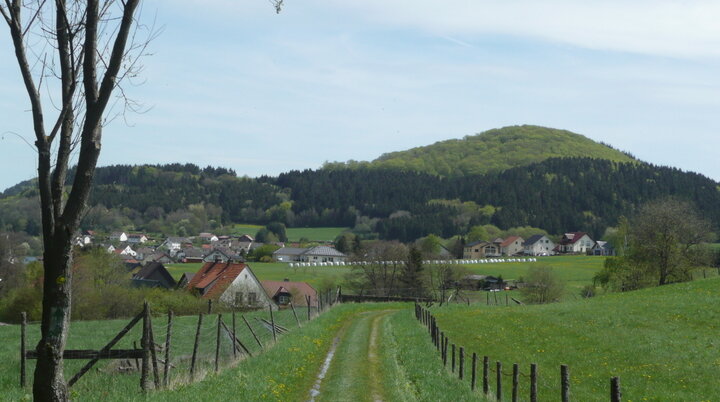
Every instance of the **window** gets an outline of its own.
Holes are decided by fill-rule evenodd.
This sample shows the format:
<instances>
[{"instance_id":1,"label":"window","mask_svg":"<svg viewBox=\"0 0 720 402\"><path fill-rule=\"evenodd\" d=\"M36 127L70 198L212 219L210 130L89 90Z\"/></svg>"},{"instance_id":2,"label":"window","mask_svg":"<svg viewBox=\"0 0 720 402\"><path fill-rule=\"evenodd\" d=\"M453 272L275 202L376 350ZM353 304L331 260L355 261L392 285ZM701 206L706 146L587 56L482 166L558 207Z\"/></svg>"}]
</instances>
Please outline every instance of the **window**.
<instances>
[{"instance_id":1,"label":"window","mask_svg":"<svg viewBox=\"0 0 720 402\"><path fill-rule=\"evenodd\" d=\"M243 303L243 293L239 291L237 292L235 292L235 305L242 305Z\"/></svg>"},{"instance_id":2,"label":"window","mask_svg":"<svg viewBox=\"0 0 720 402\"><path fill-rule=\"evenodd\" d=\"M255 305L257 301L257 294L254 292L249 292L248 296L248 304L253 305Z\"/></svg>"},{"instance_id":3,"label":"window","mask_svg":"<svg viewBox=\"0 0 720 402\"><path fill-rule=\"evenodd\" d=\"M279 304L283 305L288 304L290 300L289 301L289 296L284 295L280 295L279 298Z\"/></svg>"}]
</instances>

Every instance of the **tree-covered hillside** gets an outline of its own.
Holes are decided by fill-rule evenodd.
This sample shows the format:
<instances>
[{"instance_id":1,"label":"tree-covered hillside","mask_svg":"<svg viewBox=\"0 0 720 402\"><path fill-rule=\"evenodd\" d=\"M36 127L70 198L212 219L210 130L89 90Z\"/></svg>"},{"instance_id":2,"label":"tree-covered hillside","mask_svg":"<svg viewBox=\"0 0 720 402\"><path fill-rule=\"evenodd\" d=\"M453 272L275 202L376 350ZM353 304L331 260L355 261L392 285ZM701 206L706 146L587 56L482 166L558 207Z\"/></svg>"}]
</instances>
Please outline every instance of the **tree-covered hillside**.
<instances>
[{"instance_id":1,"label":"tree-covered hillside","mask_svg":"<svg viewBox=\"0 0 720 402\"><path fill-rule=\"evenodd\" d=\"M326 168L359 167L382 168L421 172L448 177L483 174L493 172L498 172L543 161L550 158L565 157L586 157L621 162L633 162L634 158L610 147L569 131L530 125L523 125L494 129L460 139L447 140L430 145L397 152L388 153L371 162L329 163Z\"/></svg>"}]
</instances>

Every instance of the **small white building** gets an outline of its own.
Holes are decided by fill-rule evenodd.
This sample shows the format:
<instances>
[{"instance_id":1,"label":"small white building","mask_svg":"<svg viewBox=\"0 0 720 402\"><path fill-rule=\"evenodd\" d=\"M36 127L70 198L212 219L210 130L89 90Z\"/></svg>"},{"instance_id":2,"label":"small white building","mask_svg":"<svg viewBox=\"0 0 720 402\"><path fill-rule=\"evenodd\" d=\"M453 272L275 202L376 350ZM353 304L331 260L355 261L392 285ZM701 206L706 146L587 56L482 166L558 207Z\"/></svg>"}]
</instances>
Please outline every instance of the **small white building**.
<instances>
[{"instance_id":1,"label":"small white building","mask_svg":"<svg viewBox=\"0 0 720 402\"><path fill-rule=\"evenodd\" d=\"M112 234L111 232L109 239L112 241L126 242L128 241L128 237L126 233L124 232L113 232Z\"/></svg>"}]
</instances>

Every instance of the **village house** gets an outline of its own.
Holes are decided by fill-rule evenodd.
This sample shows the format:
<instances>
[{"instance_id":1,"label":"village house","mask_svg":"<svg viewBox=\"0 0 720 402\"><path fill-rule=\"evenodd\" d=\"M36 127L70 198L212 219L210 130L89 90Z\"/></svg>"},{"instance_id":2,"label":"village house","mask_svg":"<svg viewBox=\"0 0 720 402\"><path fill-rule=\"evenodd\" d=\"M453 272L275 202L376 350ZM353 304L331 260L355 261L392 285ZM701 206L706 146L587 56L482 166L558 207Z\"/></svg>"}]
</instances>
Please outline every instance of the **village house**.
<instances>
[{"instance_id":1,"label":"village house","mask_svg":"<svg viewBox=\"0 0 720 402\"><path fill-rule=\"evenodd\" d=\"M237 262L210 262L204 264L189 281L186 289L197 294L202 298L216 300L223 304L237 308L271 308L277 311L278 307L268 295L259 280L245 263Z\"/></svg>"},{"instance_id":2,"label":"village house","mask_svg":"<svg viewBox=\"0 0 720 402\"><path fill-rule=\"evenodd\" d=\"M156 262L151 262L140 268L137 273L132 275L132 285L138 287L161 287L167 289L175 289L176 283L171 274L167 270L162 263Z\"/></svg>"},{"instance_id":3,"label":"village house","mask_svg":"<svg viewBox=\"0 0 720 402\"><path fill-rule=\"evenodd\" d=\"M110 241L127 242L128 238L127 234L124 232L114 232L110 234L109 239Z\"/></svg>"},{"instance_id":4,"label":"village house","mask_svg":"<svg viewBox=\"0 0 720 402\"><path fill-rule=\"evenodd\" d=\"M572 232L570 233L565 233L560 242L556 248L559 253L576 254L586 254L591 250L595 243L586 232Z\"/></svg>"},{"instance_id":5,"label":"village house","mask_svg":"<svg viewBox=\"0 0 720 402\"><path fill-rule=\"evenodd\" d=\"M589 254L599 256L615 256L615 250L611 244L605 241L597 241L590 250Z\"/></svg>"},{"instance_id":6,"label":"village house","mask_svg":"<svg viewBox=\"0 0 720 402\"><path fill-rule=\"evenodd\" d=\"M127 243L132 244L142 244L148 241L149 240L147 236L143 234L128 234L127 237Z\"/></svg>"},{"instance_id":7,"label":"village house","mask_svg":"<svg viewBox=\"0 0 720 402\"><path fill-rule=\"evenodd\" d=\"M168 237L159 247L167 250L172 257L185 245L192 245L192 243L189 239L182 237Z\"/></svg>"},{"instance_id":8,"label":"village house","mask_svg":"<svg viewBox=\"0 0 720 402\"><path fill-rule=\"evenodd\" d=\"M286 307L291 303L295 306L307 306L307 298L310 297L310 306L317 305L317 291L305 282L292 282L287 279L283 281L269 281L263 280L261 283L267 295L280 307Z\"/></svg>"},{"instance_id":9,"label":"village house","mask_svg":"<svg viewBox=\"0 0 720 402\"><path fill-rule=\"evenodd\" d=\"M501 254L499 244L482 241L477 241L465 245L463 251L463 259L474 259L492 257L499 257Z\"/></svg>"},{"instance_id":10,"label":"village house","mask_svg":"<svg viewBox=\"0 0 720 402\"><path fill-rule=\"evenodd\" d=\"M538 234L532 236L525 241L523 245L523 254L531 256L548 256L554 254L555 243L546 236L544 235Z\"/></svg>"},{"instance_id":11,"label":"village house","mask_svg":"<svg viewBox=\"0 0 720 402\"><path fill-rule=\"evenodd\" d=\"M215 235L211 233L210 233L203 232L205 233L200 233L198 237L202 242L207 243L211 243L216 242L220 239Z\"/></svg>"},{"instance_id":12,"label":"village house","mask_svg":"<svg viewBox=\"0 0 720 402\"><path fill-rule=\"evenodd\" d=\"M115 248L113 252L120 255L126 255L130 256L135 257L137 256L137 252L135 250L134 251L130 245L126 245L124 248L122 247L116 249Z\"/></svg>"},{"instance_id":13,"label":"village house","mask_svg":"<svg viewBox=\"0 0 720 402\"><path fill-rule=\"evenodd\" d=\"M518 236L511 236L501 242L500 245L500 251L502 255L511 256L517 255L522 253L524 249L524 241L522 237Z\"/></svg>"}]
</instances>

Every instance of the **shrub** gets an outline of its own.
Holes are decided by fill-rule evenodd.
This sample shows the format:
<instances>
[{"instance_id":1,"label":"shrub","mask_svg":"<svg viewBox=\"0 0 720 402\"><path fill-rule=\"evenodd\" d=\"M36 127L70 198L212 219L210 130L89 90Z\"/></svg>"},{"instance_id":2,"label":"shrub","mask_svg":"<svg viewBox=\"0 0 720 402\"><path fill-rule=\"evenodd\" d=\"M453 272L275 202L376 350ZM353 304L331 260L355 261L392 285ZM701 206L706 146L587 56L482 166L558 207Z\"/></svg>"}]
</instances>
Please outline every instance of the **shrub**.
<instances>
[{"instance_id":1,"label":"shrub","mask_svg":"<svg viewBox=\"0 0 720 402\"><path fill-rule=\"evenodd\" d=\"M539 266L533 266L529 268L527 273L524 277L525 283L521 291L527 303L540 304L559 301L562 296L564 289L564 285L554 272L550 266L541 265Z\"/></svg>"}]
</instances>

